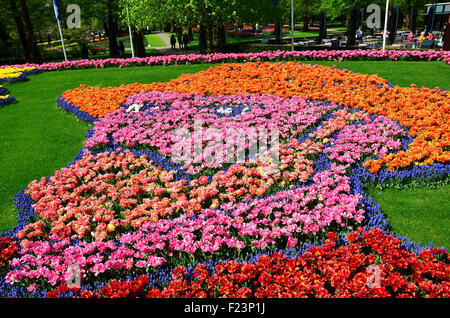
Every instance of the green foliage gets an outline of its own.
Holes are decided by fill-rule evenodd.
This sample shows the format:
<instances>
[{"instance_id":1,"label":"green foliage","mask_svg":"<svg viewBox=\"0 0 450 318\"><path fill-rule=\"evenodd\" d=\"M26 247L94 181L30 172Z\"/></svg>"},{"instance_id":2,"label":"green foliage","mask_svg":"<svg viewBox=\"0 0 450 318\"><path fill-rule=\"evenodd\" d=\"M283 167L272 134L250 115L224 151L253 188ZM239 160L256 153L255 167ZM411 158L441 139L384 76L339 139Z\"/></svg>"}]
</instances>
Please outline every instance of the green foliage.
<instances>
[{"instance_id":1,"label":"green foliage","mask_svg":"<svg viewBox=\"0 0 450 318\"><path fill-rule=\"evenodd\" d=\"M378 4L381 9L381 16L383 20L384 17L386 1L384 0L321 0L320 3L321 8L327 9L327 16L330 21L339 21L346 22L346 18L350 11L353 6L365 10L369 4ZM402 15L409 15L412 7L417 7L419 13L423 13L425 10L425 4L429 2L423 0L390 0L390 9L394 6L399 5L401 9ZM366 11L364 14L367 15Z\"/></svg>"},{"instance_id":2,"label":"green foliage","mask_svg":"<svg viewBox=\"0 0 450 318\"><path fill-rule=\"evenodd\" d=\"M261 24L272 23L274 22L276 17L280 12L280 10L284 10L287 8L285 3L284 5L281 0L280 0L278 6L275 6L273 0L246 0L242 1L237 1L236 9L237 13L236 15L238 23L257 23Z\"/></svg>"},{"instance_id":3,"label":"green foliage","mask_svg":"<svg viewBox=\"0 0 450 318\"><path fill-rule=\"evenodd\" d=\"M120 15L122 21L141 29L148 27L155 29L160 28L165 22L169 22L188 27L192 27L208 20L215 21L232 22L236 17L239 0L126 0L119 0L121 10ZM127 6L129 15L127 16Z\"/></svg>"},{"instance_id":4,"label":"green foliage","mask_svg":"<svg viewBox=\"0 0 450 318\"><path fill-rule=\"evenodd\" d=\"M416 188L406 188L402 189L388 188L381 190L373 188L369 188L367 192L380 206L382 210L386 215L392 229L395 233L408 238L416 242L426 244L431 241L434 245L440 247L450 248L449 214L450 208L450 185L444 185L433 189L420 187Z\"/></svg>"}]
</instances>

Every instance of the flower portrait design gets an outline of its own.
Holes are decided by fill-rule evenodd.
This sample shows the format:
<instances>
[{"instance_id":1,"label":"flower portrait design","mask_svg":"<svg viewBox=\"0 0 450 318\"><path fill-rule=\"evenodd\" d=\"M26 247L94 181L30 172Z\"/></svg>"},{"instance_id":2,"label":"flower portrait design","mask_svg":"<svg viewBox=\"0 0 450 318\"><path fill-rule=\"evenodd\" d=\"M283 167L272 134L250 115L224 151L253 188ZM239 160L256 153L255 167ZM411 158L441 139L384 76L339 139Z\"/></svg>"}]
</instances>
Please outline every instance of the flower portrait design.
<instances>
[{"instance_id":1,"label":"flower portrait design","mask_svg":"<svg viewBox=\"0 0 450 318\"><path fill-rule=\"evenodd\" d=\"M219 64L206 70L161 83L137 83L112 87L81 86L62 92L57 101L60 108L91 124L81 149L72 162L51 174L29 182L14 198L18 213L18 224L13 229L0 235L0 293L2 297L95 298L261 297L266 298L309 297L444 297L450 297L450 264L446 248L417 244L392 232L385 214L366 192L366 184L383 184L397 179L405 182L430 178L448 178L450 167L449 92L435 88L395 86L377 75L358 74L344 69L300 63L314 53L301 52L239 55L183 56L168 58L74 62L31 66L43 71L89 67L166 64L217 60ZM368 51L350 53L325 50L320 58L383 58L393 59L422 58L450 61L444 53L380 53ZM8 69L0 69L0 77L13 78ZM0 107L7 92L0 89ZM79 282L73 285L74 269Z\"/></svg>"}]
</instances>

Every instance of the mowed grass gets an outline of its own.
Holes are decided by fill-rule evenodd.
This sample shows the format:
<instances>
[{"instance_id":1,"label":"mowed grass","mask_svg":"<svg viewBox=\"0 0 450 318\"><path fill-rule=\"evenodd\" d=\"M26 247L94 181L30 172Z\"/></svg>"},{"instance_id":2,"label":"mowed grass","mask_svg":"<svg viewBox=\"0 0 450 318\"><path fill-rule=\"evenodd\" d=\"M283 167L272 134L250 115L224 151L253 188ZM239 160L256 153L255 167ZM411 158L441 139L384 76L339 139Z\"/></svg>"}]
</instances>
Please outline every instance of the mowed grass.
<instances>
[{"instance_id":1,"label":"mowed grass","mask_svg":"<svg viewBox=\"0 0 450 318\"><path fill-rule=\"evenodd\" d=\"M79 120L72 114L60 110L56 102L57 97L65 90L77 87L81 84L100 86L115 86L137 82L146 83L167 81L184 73L194 73L206 69L212 65L168 66L113 68L50 72L29 76L29 81L20 83L6 85L19 102L0 109L0 125L2 133L0 135L0 232L8 230L16 224L16 214L12 201L14 194L27 186L30 181L52 175L57 170L67 165L83 146L84 136L90 125ZM398 190L388 189L381 191L369 188L369 192L381 206L393 228L398 234L423 243L431 242L435 245L450 247L448 231L449 225L449 186L433 190L427 189L412 189ZM450 67L440 62L366 61L311 61L310 63L330 66L335 65L339 68L361 73L376 74L399 86L409 86L413 83L419 86L434 87L450 90Z\"/></svg>"},{"instance_id":2,"label":"mowed grass","mask_svg":"<svg viewBox=\"0 0 450 318\"><path fill-rule=\"evenodd\" d=\"M165 46L166 44L161 38L158 34L147 34L143 37L145 37L146 43L150 45L152 47L158 47Z\"/></svg>"},{"instance_id":3,"label":"mowed grass","mask_svg":"<svg viewBox=\"0 0 450 318\"><path fill-rule=\"evenodd\" d=\"M431 242L436 246L450 248L450 184L436 189L411 188L403 189L396 189L388 188L381 191L373 188L368 189L368 193L381 207L393 229L398 235L406 237L414 241L425 245Z\"/></svg>"}]
</instances>

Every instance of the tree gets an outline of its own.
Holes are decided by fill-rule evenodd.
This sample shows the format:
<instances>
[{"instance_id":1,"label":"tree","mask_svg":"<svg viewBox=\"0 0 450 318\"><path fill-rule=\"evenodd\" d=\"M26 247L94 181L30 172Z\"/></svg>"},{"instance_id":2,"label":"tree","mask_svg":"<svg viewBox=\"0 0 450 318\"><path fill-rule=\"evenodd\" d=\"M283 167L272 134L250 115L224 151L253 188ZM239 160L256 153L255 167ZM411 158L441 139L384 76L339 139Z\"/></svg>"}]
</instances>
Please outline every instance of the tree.
<instances>
[{"instance_id":1,"label":"tree","mask_svg":"<svg viewBox=\"0 0 450 318\"><path fill-rule=\"evenodd\" d=\"M272 23L275 21L276 13L274 12L275 6L274 0L243 0L241 1L237 1L235 10L236 12L236 20L242 23L250 23L253 25L257 23L264 24L268 23ZM281 7L284 6L281 4L277 4Z\"/></svg>"},{"instance_id":2,"label":"tree","mask_svg":"<svg viewBox=\"0 0 450 318\"><path fill-rule=\"evenodd\" d=\"M352 9L354 6L358 8L366 8L370 4L377 4L384 8L385 0L321 0L321 8L327 9L327 17L329 17L331 21L341 20L349 21Z\"/></svg>"},{"instance_id":3,"label":"tree","mask_svg":"<svg viewBox=\"0 0 450 318\"><path fill-rule=\"evenodd\" d=\"M304 1L297 1L293 4L295 5L294 9L295 15L300 17L302 18L303 26L303 31L308 31L313 16L318 16L320 12L320 2L318 1L306 0Z\"/></svg>"},{"instance_id":4,"label":"tree","mask_svg":"<svg viewBox=\"0 0 450 318\"><path fill-rule=\"evenodd\" d=\"M309 31L310 12L310 1L308 0L307 0L299 2L303 5L300 6L301 10L301 15L303 19L303 30L305 31Z\"/></svg>"},{"instance_id":5,"label":"tree","mask_svg":"<svg viewBox=\"0 0 450 318\"><path fill-rule=\"evenodd\" d=\"M279 0L276 2L273 0L244 0L236 2L236 19L241 23L250 23L255 26L256 22L260 24L275 23L275 30L276 42L280 43L281 39L282 23L288 21L288 12L290 12L290 0Z\"/></svg>"},{"instance_id":6,"label":"tree","mask_svg":"<svg viewBox=\"0 0 450 318\"><path fill-rule=\"evenodd\" d=\"M11 38L10 31L8 26L9 24L9 20L8 16L4 14L4 10L3 12L0 12L0 62L9 58L13 55L14 55L13 50L13 39Z\"/></svg>"},{"instance_id":7,"label":"tree","mask_svg":"<svg viewBox=\"0 0 450 318\"><path fill-rule=\"evenodd\" d=\"M9 0L10 7L12 15L13 15L17 30L20 40L22 47L22 51L24 56L27 61L31 60L31 49L28 42L27 37L24 26L20 11L17 7L16 2L15 0Z\"/></svg>"},{"instance_id":8,"label":"tree","mask_svg":"<svg viewBox=\"0 0 450 318\"><path fill-rule=\"evenodd\" d=\"M32 62L39 63L42 61L41 56L35 37L33 26L28 8L27 1L25 0L20 0L21 11L25 24L26 36L28 44L30 49L31 59Z\"/></svg>"},{"instance_id":9,"label":"tree","mask_svg":"<svg viewBox=\"0 0 450 318\"><path fill-rule=\"evenodd\" d=\"M117 0L106 0L106 5L107 17L106 22L104 19L105 32L108 38L109 54L111 57L115 57L119 56L119 49L117 40L118 30L118 15L117 17L118 9L118 5Z\"/></svg>"},{"instance_id":10,"label":"tree","mask_svg":"<svg viewBox=\"0 0 450 318\"><path fill-rule=\"evenodd\" d=\"M0 0L0 5L4 10L0 10L0 16L4 28L2 38L8 38L8 45L14 53L19 47L22 54L26 61L36 61L40 60L40 55L45 56L49 54L43 50L39 51L38 40L42 41L50 35L54 38L59 38L59 32L53 8L53 1L49 0ZM118 12L119 8L117 4L119 0L58 0L62 21L61 25L63 35L66 39L77 40L80 44L86 41L86 37L93 31L97 31L103 29L109 33L110 47L110 51L113 56L118 56L117 41L119 26ZM69 14L65 11L69 4L78 4L81 8L81 28L77 28L71 29L67 27L66 20ZM17 53L13 58L9 54L8 61L18 61L23 62L23 59ZM69 44L70 40L65 42Z\"/></svg>"},{"instance_id":11,"label":"tree","mask_svg":"<svg viewBox=\"0 0 450 318\"><path fill-rule=\"evenodd\" d=\"M415 7L419 9L419 10L423 10L427 1L423 0L393 0L393 5L399 5L404 16L403 25L404 29L409 29L411 24L412 12L412 8Z\"/></svg>"},{"instance_id":12,"label":"tree","mask_svg":"<svg viewBox=\"0 0 450 318\"><path fill-rule=\"evenodd\" d=\"M170 22L173 30L179 29L183 27L187 28L200 25L200 45L204 44L207 52L210 53L214 50L213 43L213 38L214 28L221 29L224 25L233 21L236 16L236 9L240 1L236 0L137 0L129 0L127 1L131 24L138 29L147 27L156 28L160 28L166 22ZM121 11L122 21L126 21L125 0L121 0L122 13ZM222 42L226 41L223 37L224 33L222 33Z\"/></svg>"},{"instance_id":13,"label":"tree","mask_svg":"<svg viewBox=\"0 0 450 318\"><path fill-rule=\"evenodd\" d=\"M186 3L184 6L184 15L190 18L194 21L198 21L201 31L205 35L201 37L203 42L206 38L206 52L211 54L214 50L214 45L213 41L214 27L218 30L220 29L220 42L222 46L226 41L226 37L224 27L226 23L232 22L236 14L236 7L239 1L233 0L179 0L177 1ZM187 21L182 19L180 23L186 25Z\"/></svg>"},{"instance_id":14,"label":"tree","mask_svg":"<svg viewBox=\"0 0 450 318\"><path fill-rule=\"evenodd\" d=\"M356 6L353 6L351 9L347 24L347 36L346 47L350 47L354 45L356 41L355 37L357 26L356 28L357 16L357 11L358 11Z\"/></svg>"}]
</instances>

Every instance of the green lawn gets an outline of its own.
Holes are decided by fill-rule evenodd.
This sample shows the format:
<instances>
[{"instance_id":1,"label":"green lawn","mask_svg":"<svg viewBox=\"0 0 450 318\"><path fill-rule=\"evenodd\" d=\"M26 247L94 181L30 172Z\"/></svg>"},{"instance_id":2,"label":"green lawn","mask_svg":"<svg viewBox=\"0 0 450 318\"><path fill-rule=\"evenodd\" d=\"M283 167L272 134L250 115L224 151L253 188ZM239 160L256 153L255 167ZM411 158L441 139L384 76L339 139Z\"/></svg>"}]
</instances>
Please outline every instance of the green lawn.
<instances>
[{"instance_id":1,"label":"green lawn","mask_svg":"<svg viewBox=\"0 0 450 318\"><path fill-rule=\"evenodd\" d=\"M0 109L0 126L2 130L0 137L0 232L7 230L16 224L16 215L12 202L15 193L24 188L32 180L51 175L71 161L83 145L84 136L90 125L80 121L72 114L61 111L56 102L57 97L65 90L77 87L81 84L101 86L115 86L135 82L148 83L158 81L167 81L184 73L192 73L207 69L210 65L181 65L167 67L163 66L95 69L53 72L43 73L29 76L29 81L6 85L18 102ZM449 228L450 194L449 185L434 190L424 189L382 190L369 189L370 193L381 206L394 230L401 235L423 243L430 242L450 248L448 228ZM315 64L332 65L360 73L377 74L395 85L408 86L412 83L429 87L437 86L446 89L450 89L450 67L438 62L349 61L345 62L323 61L311 61Z\"/></svg>"},{"instance_id":2,"label":"green lawn","mask_svg":"<svg viewBox=\"0 0 450 318\"><path fill-rule=\"evenodd\" d=\"M165 46L166 44L160 37L158 34L146 34L145 36L146 44L150 44L151 47L158 47Z\"/></svg>"},{"instance_id":3,"label":"green lawn","mask_svg":"<svg viewBox=\"0 0 450 318\"><path fill-rule=\"evenodd\" d=\"M330 29L332 29L341 34L343 34L347 32L347 27L343 26L339 27L340 26L332 27L331 25Z\"/></svg>"},{"instance_id":4,"label":"green lawn","mask_svg":"<svg viewBox=\"0 0 450 318\"><path fill-rule=\"evenodd\" d=\"M294 30L294 36L295 38L314 37L318 37L319 35L318 31L307 31L307 32L299 30ZM291 32L290 30L288 31L283 31L283 37L291 37Z\"/></svg>"},{"instance_id":5,"label":"green lawn","mask_svg":"<svg viewBox=\"0 0 450 318\"><path fill-rule=\"evenodd\" d=\"M144 44L147 48L148 43L149 44L153 47L158 46L164 46L165 42L156 34L146 34L148 35L144 35ZM122 41L124 43L124 47L127 48L131 48L130 39L129 35L125 35L127 36L122 36L117 38L118 42Z\"/></svg>"},{"instance_id":6,"label":"green lawn","mask_svg":"<svg viewBox=\"0 0 450 318\"><path fill-rule=\"evenodd\" d=\"M406 189L388 189L380 190L372 188L368 189L368 193L380 206L385 214L395 233L408 238L412 240L426 245L428 242L432 242L435 246L450 248L450 186L448 185L435 189L410 188Z\"/></svg>"}]
</instances>

